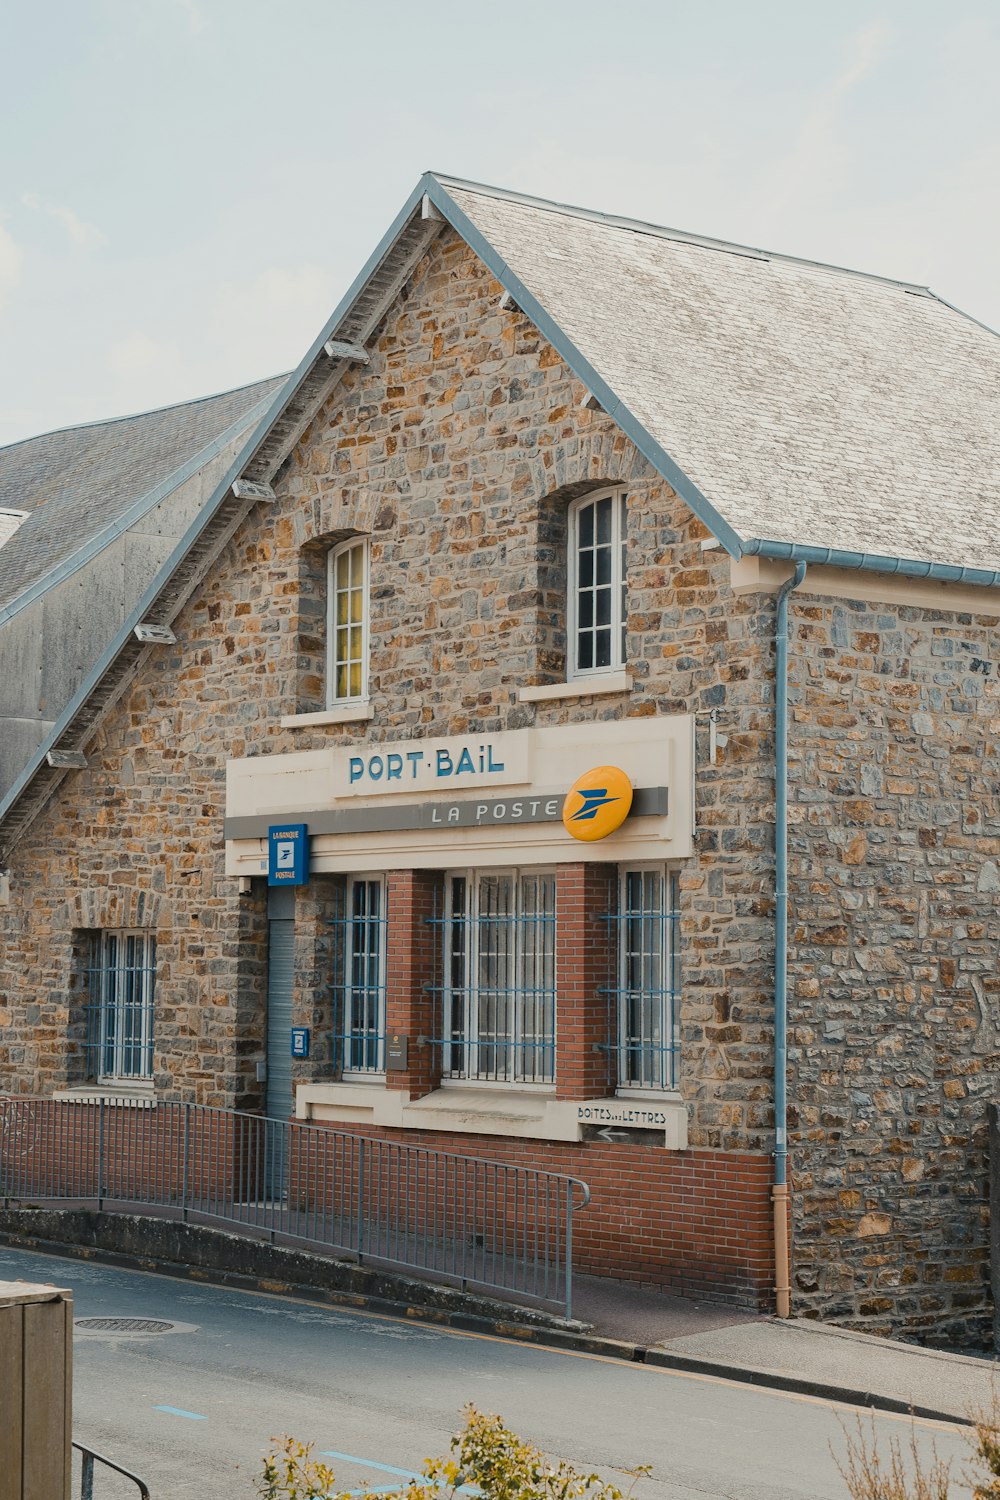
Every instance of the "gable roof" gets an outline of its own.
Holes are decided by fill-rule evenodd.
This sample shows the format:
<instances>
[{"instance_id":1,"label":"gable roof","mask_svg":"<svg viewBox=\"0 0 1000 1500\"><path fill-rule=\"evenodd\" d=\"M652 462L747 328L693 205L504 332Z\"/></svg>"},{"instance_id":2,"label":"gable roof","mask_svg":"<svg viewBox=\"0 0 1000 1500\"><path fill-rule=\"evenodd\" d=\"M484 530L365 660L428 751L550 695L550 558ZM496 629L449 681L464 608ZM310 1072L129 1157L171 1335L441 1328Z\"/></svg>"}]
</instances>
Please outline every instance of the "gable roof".
<instances>
[{"instance_id":1,"label":"gable roof","mask_svg":"<svg viewBox=\"0 0 1000 1500\"><path fill-rule=\"evenodd\" d=\"M456 225L488 262L501 263L516 301L518 288L544 313L546 336L563 343L570 363L620 422L734 554L801 547L994 571L1000 563L1000 338L921 287L558 205L444 178L441 187L460 212Z\"/></svg>"},{"instance_id":2,"label":"gable roof","mask_svg":"<svg viewBox=\"0 0 1000 1500\"><path fill-rule=\"evenodd\" d=\"M161 498L264 413L268 397L278 391L286 376L258 382L239 389L145 413L59 430L0 448L0 506L29 513L0 551L0 610L86 549L90 550L153 507Z\"/></svg>"},{"instance_id":3,"label":"gable roof","mask_svg":"<svg viewBox=\"0 0 1000 1500\"><path fill-rule=\"evenodd\" d=\"M350 346L365 345L444 223L461 235L604 408L734 557L758 554L998 587L1000 581L1000 343L995 334L919 287L548 202L429 173L424 175L299 366L277 392L230 469L0 806L0 858L5 857L67 772L48 760L55 750L82 750L152 648L136 641L137 622L171 623L253 504L271 497L270 481L351 362Z\"/></svg>"}]
</instances>

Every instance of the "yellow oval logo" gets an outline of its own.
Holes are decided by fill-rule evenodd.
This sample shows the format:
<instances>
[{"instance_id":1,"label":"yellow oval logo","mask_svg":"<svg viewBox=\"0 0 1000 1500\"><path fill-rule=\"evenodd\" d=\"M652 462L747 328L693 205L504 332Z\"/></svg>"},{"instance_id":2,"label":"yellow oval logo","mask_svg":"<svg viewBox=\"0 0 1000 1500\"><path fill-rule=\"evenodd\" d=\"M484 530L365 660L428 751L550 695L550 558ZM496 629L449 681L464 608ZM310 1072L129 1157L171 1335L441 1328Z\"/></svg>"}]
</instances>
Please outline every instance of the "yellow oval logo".
<instances>
[{"instance_id":1,"label":"yellow oval logo","mask_svg":"<svg viewBox=\"0 0 1000 1500\"><path fill-rule=\"evenodd\" d=\"M564 801L562 820L567 832L580 841L594 841L604 838L620 827L630 811L633 798L632 784L624 772L616 767L602 766L589 771L577 779Z\"/></svg>"}]
</instances>

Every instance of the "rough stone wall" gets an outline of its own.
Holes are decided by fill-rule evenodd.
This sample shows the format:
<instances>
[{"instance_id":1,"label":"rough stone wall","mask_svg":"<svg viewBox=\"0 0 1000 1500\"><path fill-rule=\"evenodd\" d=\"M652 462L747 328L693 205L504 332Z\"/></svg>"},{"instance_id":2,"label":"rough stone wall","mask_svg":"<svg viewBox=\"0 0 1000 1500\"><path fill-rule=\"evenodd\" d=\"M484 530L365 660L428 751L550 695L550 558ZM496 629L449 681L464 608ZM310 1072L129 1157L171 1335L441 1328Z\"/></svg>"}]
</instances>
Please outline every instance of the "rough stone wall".
<instances>
[{"instance_id":1,"label":"rough stone wall","mask_svg":"<svg viewBox=\"0 0 1000 1500\"><path fill-rule=\"evenodd\" d=\"M224 880L220 826L222 777L221 734L201 752L180 753L174 739L186 719L211 721L215 705L181 710L176 699L178 661L158 666L109 721L90 755L91 766L64 789L20 845L12 866L12 905L3 912L0 1006L0 1089L34 1093L85 1083L88 1076L80 964L89 931L120 927L153 931L156 937L154 1076L158 1093L226 1107L255 1107L263 1101L253 1065L264 1055L266 957L263 891L239 898L233 881Z\"/></svg>"},{"instance_id":2,"label":"rough stone wall","mask_svg":"<svg viewBox=\"0 0 1000 1500\"><path fill-rule=\"evenodd\" d=\"M795 596L791 640L791 1076L796 1304L812 1314L879 1329L900 1327L971 1339L988 1329L987 1100L996 1096L1000 1061L998 1033L1000 894L1000 701L996 618Z\"/></svg>"},{"instance_id":3,"label":"rough stone wall","mask_svg":"<svg viewBox=\"0 0 1000 1500\"><path fill-rule=\"evenodd\" d=\"M705 531L603 413L579 409L582 388L525 317L497 308L500 289L455 236L442 235L382 328L370 366L345 377L278 477L278 503L252 515L176 625L178 646L159 651L105 724L85 771L72 773L15 853L11 906L0 912L0 1088L47 1091L81 1077L72 972L82 933L104 926L151 926L158 938L154 1074L163 1095L247 1108L264 1102L254 1069L264 1057L266 920L263 891L241 897L222 873L223 778L227 758L398 738L684 712L698 717L697 852L681 869L682 1090L690 1104L692 1148L765 1153L771 1148L773 845L773 598L732 596L725 554L702 548ZM998 841L996 620L816 599L801 594L793 603L791 1077L796 1309L871 1326L974 1332L986 1306L985 1103L996 1087L1000 846ZM516 701L520 685L559 680L565 665L565 507L585 488L614 481L628 486L630 693L526 706ZM324 548L352 532L372 535L372 722L282 729L280 715L322 706ZM315 1052L296 1077L329 1076L332 883L299 894L296 1017L314 1028ZM714 711L728 742L710 762L707 717Z\"/></svg>"},{"instance_id":4,"label":"rough stone wall","mask_svg":"<svg viewBox=\"0 0 1000 1500\"><path fill-rule=\"evenodd\" d=\"M725 554L701 549L706 532L604 413L580 409L583 388L524 316L498 309L500 288L458 238L446 230L429 253L375 341L371 366L348 373L307 431L276 482L278 503L256 511L217 563L210 580L176 623L178 645L153 655L140 683L111 714L86 772L73 773L17 851L6 948L0 1084L47 1090L69 1078L65 1043L72 964L68 901L89 890L151 892L160 898L155 1066L158 1085L169 1093L219 1103L260 1102L254 1064L264 1057L264 911L261 896L241 897L221 875L223 775L227 758L354 742L693 711L699 723L698 854L682 871L682 1087L692 1106L691 1145L742 1150L769 1149L772 805L771 599L732 597ZM628 485L630 693L558 703L518 705L518 686L559 679L565 662L563 540L568 499L609 481ZM282 730L279 716L321 706L323 546L355 532L371 534L372 722ZM717 765L707 765L707 722L713 708L730 740ZM329 943L324 911L302 910L301 942ZM296 1014L319 1031L320 1016L301 982ZM329 1066L323 1046L297 1076ZM300 977L317 972L302 951Z\"/></svg>"}]
</instances>

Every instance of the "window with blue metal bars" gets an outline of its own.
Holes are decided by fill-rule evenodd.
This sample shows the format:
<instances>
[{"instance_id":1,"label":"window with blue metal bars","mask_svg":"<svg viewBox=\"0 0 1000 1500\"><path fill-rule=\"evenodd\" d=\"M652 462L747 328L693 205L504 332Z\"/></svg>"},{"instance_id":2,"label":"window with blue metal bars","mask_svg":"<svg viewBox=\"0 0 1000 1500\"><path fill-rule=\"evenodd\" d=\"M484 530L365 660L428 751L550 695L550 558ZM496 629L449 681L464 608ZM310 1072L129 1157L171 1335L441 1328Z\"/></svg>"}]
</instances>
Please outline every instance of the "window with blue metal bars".
<instances>
[{"instance_id":1,"label":"window with blue metal bars","mask_svg":"<svg viewBox=\"0 0 1000 1500\"><path fill-rule=\"evenodd\" d=\"M344 886L341 910L333 922L336 935L334 950L334 1061L345 1075L385 1073L385 1018L387 903L384 876L350 877Z\"/></svg>"},{"instance_id":2,"label":"window with blue metal bars","mask_svg":"<svg viewBox=\"0 0 1000 1500\"><path fill-rule=\"evenodd\" d=\"M87 1075L94 1080L112 1082L153 1078L153 1019L155 972L155 936L148 931L102 930L90 934L83 974L85 988Z\"/></svg>"},{"instance_id":3,"label":"window with blue metal bars","mask_svg":"<svg viewBox=\"0 0 1000 1500\"><path fill-rule=\"evenodd\" d=\"M433 919L440 932L444 982L438 988L441 1034L433 1040L442 1048L442 1073L445 1078L550 1085L555 1077L556 928L555 877L551 872L490 871L453 874L446 878L444 910Z\"/></svg>"},{"instance_id":4,"label":"window with blue metal bars","mask_svg":"<svg viewBox=\"0 0 1000 1500\"><path fill-rule=\"evenodd\" d=\"M676 1088L679 1047L677 919L677 878L674 873L653 868L622 869L619 874L618 911L606 914L616 937L616 984L611 988L610 1046L617 1059L616 1076L619 1089L670 1090Z\"/></svg>"}]
</instances>

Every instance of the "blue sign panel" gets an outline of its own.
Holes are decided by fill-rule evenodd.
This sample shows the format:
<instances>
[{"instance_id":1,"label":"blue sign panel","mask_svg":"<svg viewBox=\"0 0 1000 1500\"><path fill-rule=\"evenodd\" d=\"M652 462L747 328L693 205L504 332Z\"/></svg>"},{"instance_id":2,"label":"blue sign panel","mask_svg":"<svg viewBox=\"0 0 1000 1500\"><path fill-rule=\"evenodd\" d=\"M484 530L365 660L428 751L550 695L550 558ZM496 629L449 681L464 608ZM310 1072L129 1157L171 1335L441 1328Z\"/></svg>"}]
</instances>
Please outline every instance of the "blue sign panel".
<instances>
[{"instance_id":1,"label":"blue sign panel","mask_svg":"<svg viewBox=\"0 0 1000 1500\"><path fill-rule=\"evenodd\" d=\"M268 870L268 886L301 885L308 881L309 857L307 824L283 824L268 828L269 855Z\"/></svg>"},{"instance_id":2,"label":"blue sign panel","mask_svg":"<svg viewBox=\"0 0 1000 1500\"><path fill-rule=\"evenodd\" d=\"M310 1051L310 1029L306 1027L291 1027L291 1056L295 1058L308 1058Z\"/></svg>"}]
</instances>

